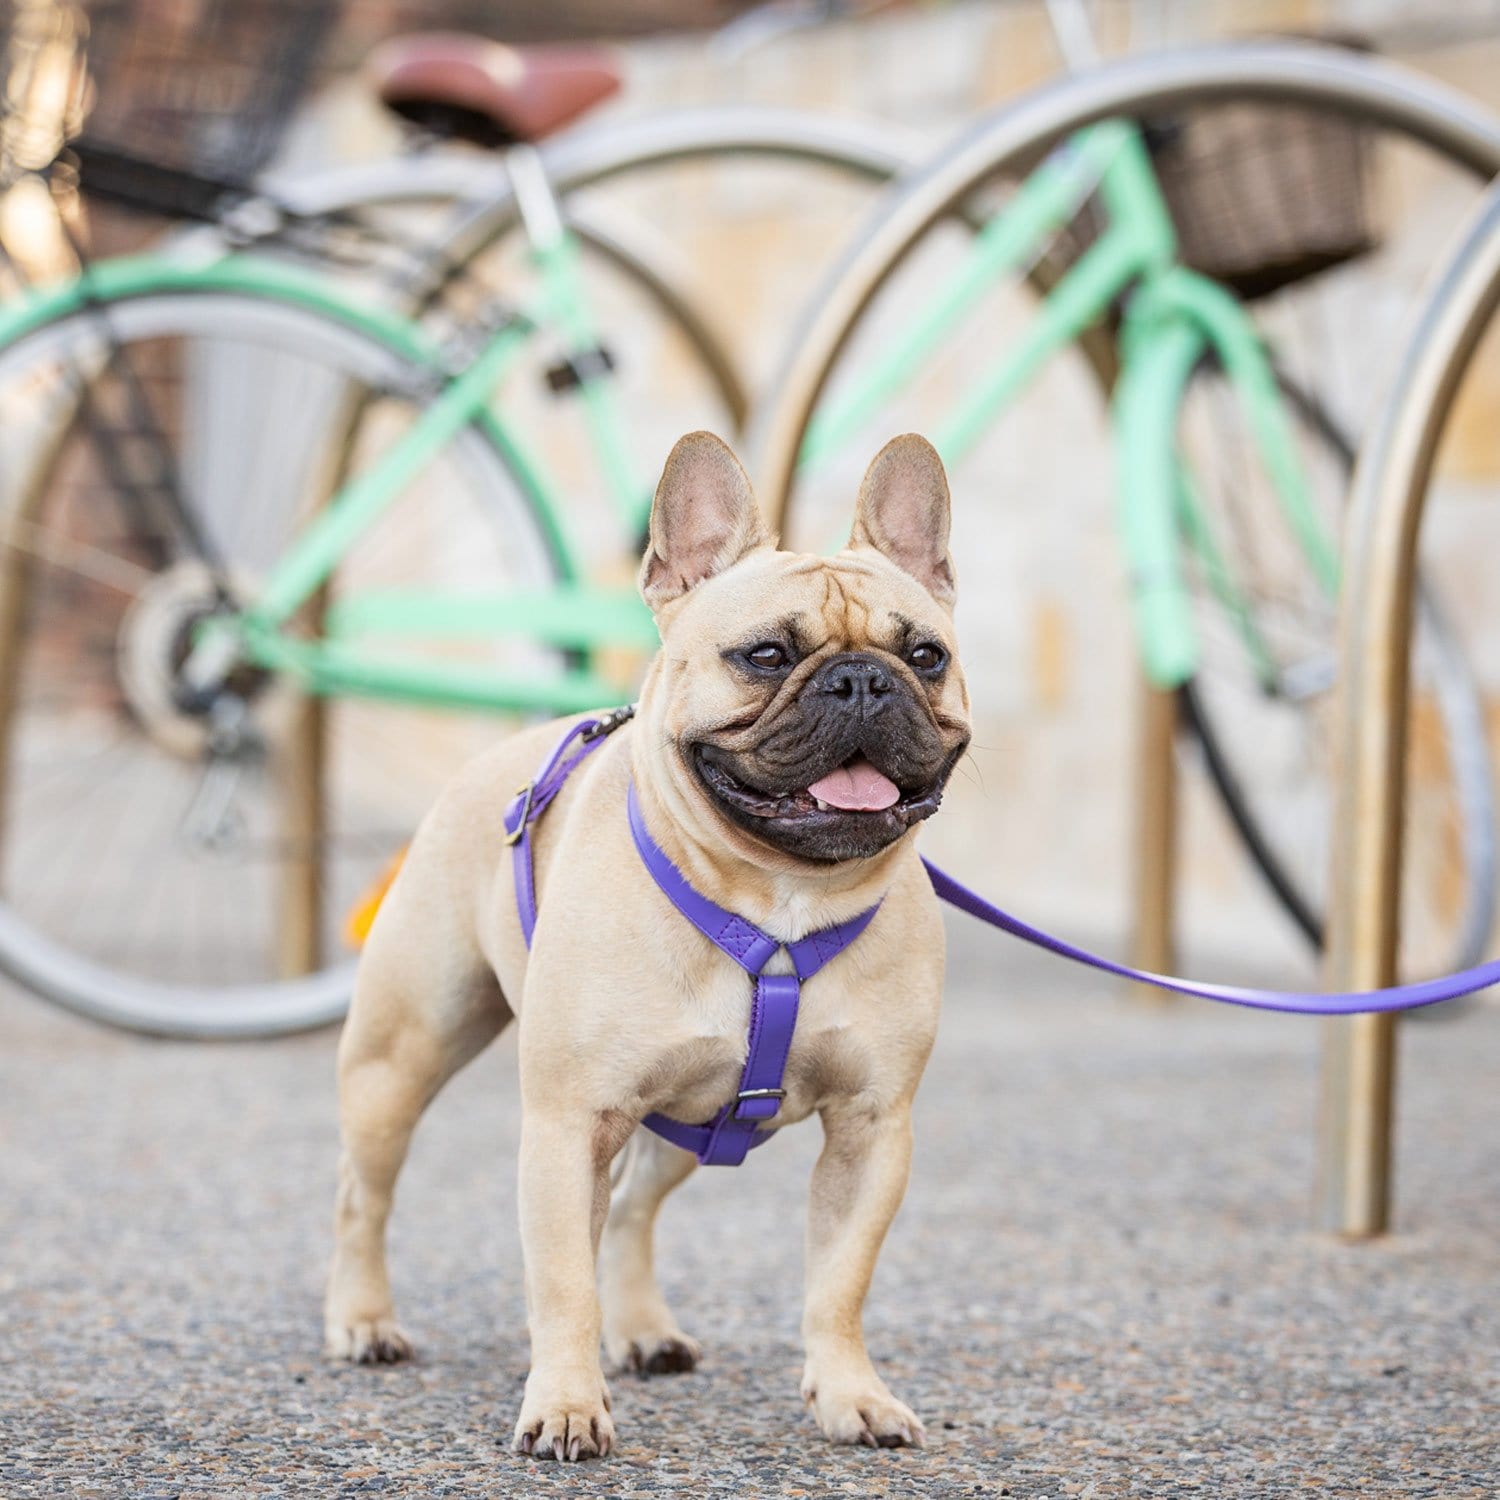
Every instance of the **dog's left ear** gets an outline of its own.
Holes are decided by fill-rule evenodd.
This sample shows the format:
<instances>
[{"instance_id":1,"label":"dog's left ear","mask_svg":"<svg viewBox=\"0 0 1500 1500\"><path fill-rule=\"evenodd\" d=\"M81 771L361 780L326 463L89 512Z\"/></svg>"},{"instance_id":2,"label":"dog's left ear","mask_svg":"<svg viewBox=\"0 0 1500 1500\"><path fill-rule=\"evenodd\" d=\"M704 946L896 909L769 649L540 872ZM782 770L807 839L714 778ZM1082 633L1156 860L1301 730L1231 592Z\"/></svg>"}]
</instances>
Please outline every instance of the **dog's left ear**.
<instances>
[{"instance_id":1,"label":"dog's left ear","mask_svg":"<svg viewBox=\"0 0 1500 1500\"><path fill-rule=\"evenodd\" d=\"M950 494L942 460L929 442L917 434L907 434L891 439L872 461L862 481L849 546L872 546L927 588L940 602L952 606L956 595L956 580L949 550Z\"/></svg>"},{"instance_id":2,"label":"dog's left ear","mask_svg":"<svg viewBox=\"0 0 1500 1500\"><path fill-rule=\"evenodd\" d=\"M670 453L653 500L648 543L639 576L640 593L653 612L736 563L749 552L771 544L746 474L730 448L714 434L699 430L680 438Z\"/></svg>"}]
</instances>

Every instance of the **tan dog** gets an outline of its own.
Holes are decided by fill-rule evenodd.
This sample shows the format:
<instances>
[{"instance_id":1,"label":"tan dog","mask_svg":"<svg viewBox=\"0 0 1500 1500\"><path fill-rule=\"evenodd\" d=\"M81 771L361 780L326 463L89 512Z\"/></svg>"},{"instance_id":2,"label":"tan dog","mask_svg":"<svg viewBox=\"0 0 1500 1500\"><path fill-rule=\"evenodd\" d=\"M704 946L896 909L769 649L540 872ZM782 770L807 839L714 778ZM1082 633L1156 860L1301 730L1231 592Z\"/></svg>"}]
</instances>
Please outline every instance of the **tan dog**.
<instances>
[{"instance_id":1,"label":"tan dog","mask_svg":"<svg viewBox=\"0 0 1500 1500\"><path fill-rule=\"evenodd\" d=\"M945 960L938 906L912 842L969 739L967 694L953 646L948 487L937 454L919 437L896 438L868 469L849 547L830 560L778 551L763 529L744 471L719 439L697 432L677 443L657 489L640 583L664 643L645 680L636 719L581 765L535 830L539 920L529 954L518 922L503 810L558 738L558 724L519 733L465 770L428 815L371 931L339 1053L343 1149L325 1327L331 1354L361 1362L401 1360L411 1352L393 1311L383 1244L395 1180L419 1115L445 1082L517 1016L523 1119L519 1192L533 1361L514 1438L518 1451L570 1460L607 1454L614 1435L599 1343L615 1365L651 1371L692 1369L699 1347L681 1331L654 1279L652 1226L661 1201L696 1166L694 1156L637 1127L654 1110L684 1122L706 1121L735 1096L747 1048L748 978L667 903L633 846L624 809L632 775L649 832L700 893L787 942L882 902L869 928L804 986L776 1128L819 1114L826 1141L813 1175L807 1236L803 1395L829 1439L889 1446L922 1442L922 1424L877 1375L864 1346L861 1311L881 1243L906 1189L911 1145L910 1105L935 1036ZM766 972L789 972L783 949Z\"/></svg>"}]
</instances>

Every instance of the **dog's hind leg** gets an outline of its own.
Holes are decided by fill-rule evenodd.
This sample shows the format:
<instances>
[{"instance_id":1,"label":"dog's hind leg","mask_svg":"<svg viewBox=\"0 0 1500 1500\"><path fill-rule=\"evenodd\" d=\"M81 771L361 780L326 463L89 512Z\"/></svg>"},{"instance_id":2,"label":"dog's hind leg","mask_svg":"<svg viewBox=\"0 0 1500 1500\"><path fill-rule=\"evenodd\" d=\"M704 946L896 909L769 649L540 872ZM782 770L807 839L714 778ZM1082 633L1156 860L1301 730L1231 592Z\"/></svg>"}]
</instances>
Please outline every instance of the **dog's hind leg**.
<instances>
[{"instance_id":1,"label":"dog's hind leg","mask_svg":"<svg viewBox=\"0 0 1500 1500\"><path fill-rule=\"evenodd\" d=\"M419 1116L444 1084L495 1037L512 1015L491 972L480 964L447 974L420 972L412 956L387 943L385 953L366 953L340 1045L338 1065L342 1143L335 1217L335 1249L325 1304L326 1347L329 1355L362 1363L396 1362L409 1356L412 1348L396 1321L386 1267L385 1236L396 1180Z\"/></svg>"},{"instance_id":2,"label":"dog's hind leg","mask_svg":"<svg viewBox=\"0 0 1500 1500\"><path fill-rule=\"evenodd\" d=\"M612 1365L646 1374L692 1371L700 1356L699 1344L681 1331L659 1288L654 1269L654 1231L656 1215L664 1198L690 1174L697 1163L694 1156L640 1127L617 1159L608 1215L598 1254L605 1351Z\"/></svg>"}]
</instances>

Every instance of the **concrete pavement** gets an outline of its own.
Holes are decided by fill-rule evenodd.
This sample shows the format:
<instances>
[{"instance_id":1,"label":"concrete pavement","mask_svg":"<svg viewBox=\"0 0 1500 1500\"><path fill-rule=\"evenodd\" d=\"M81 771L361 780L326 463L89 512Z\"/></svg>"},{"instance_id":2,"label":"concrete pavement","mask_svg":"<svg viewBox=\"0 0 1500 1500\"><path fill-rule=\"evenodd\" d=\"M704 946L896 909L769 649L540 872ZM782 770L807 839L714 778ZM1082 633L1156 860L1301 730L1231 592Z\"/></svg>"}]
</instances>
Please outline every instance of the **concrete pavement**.
<instances>
[{"instance_id":1,"label":"concrete pavement","mask_svg":"<svg viewBox=\"0 0 1500 1500\"><path fill-rule=\"evenodd\" d=\"M1488 1496L1500 1483L1500 1009L1408 1026L1403 1043L1397 1234L1380 1244L1344 1248L1309 1234L1316 1025L1192 1004L1144 1009L1072 971L958 924L945 1026L920 1100L915 1180L878 1272L867 1319L871 1349L892 1386L929 1424L923 1453L828 1448L797 1401L801 1203L818 1132L795 1130L737 1171L701 1171L664 1211L662 1261L669 1294L707 1354L695 1376L612 1380L620 1448L604 1466L557 1468L507 1452L527 1359L514 1196L517 1114L513 1042L503 1040L452 1085L419 1132L397 1209L392 1252L399 1307L420 1354L411 1367L354 1370L318 1358L318 1301L329 1237L335 1142L331 1034L229 1046L151 1042L98 1030L8 990L0 994L0 1309L0 1496L146 1497L583 1494L1154 1496Z\"/></svg>"}]
</instances>

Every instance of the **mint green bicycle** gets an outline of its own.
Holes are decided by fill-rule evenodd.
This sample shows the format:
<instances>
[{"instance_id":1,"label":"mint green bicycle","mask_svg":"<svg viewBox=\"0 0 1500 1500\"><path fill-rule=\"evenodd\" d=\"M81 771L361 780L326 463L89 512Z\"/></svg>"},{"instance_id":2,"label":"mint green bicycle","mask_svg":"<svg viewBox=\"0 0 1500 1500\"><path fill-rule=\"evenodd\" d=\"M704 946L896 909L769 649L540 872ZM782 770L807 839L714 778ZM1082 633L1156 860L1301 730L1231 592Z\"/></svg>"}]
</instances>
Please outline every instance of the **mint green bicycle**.
<instances>
[{"instance_id":1,"label":"mint green bicycle","mask_svg":"<svg viewBox=\"0 0 1500 1500\"><path fill-rule=\"evenodd\" d=\"M1355 448L1322 396L1323 372L1342 352L1325 327L1313 336L1309 366L1299 372L1261 332L1241 297L1281 292L1270 313L1286 324L1286 289L1308 280L1315 313L1320 276L1373 248L1358 198L1373 151L1416 144L1483 177L1495 170L1500 123L1412 74L1332 48L1279 44L1165 53L1095 70L995 112L889 197L816 297L758 422L758 492L783 532L806 545L850 484L840 458L882 432L920 425L954 471L955 492L1006 493L1004 443L1026 450L1025 424L1012 422L986 455L985 445L1061 350L1107 329L1114 341L1095 366L1107 390L1117 516L1139 655L1148 681L1178 695L1181 718L1241 842L1293 924L1320 947L1333 826L1330 744L1342 508ZM1418 596L1416 700L1402 928L1405 971L1431 973L1477 961L1491 936L1496 898L1495 790L1480 689L1429 585ZM1041 308L994 348L995 297L1024 274L1048 287ZM955 209L1001 200L968 247L951 244ZM1169 196L1216 217L1232 232L1218 245L1191 219L1178 223ZM1163 174L1206 159L1195 130L1218 148L1206 182ZM1052 509L1062 495L1043 492L1035 501ZM997 572L1007 559L980 553ZM951 355L967 338L967 363Z\"/></svg>"},{"instance_id":2,"label":"mint green bicycle","mask_svg":"<svg viewBox=\"0 0 1500 1500\"><path fill-rule=\"evenodd\" d=\"M506 153L514 194L500 218L522 225L540 281L536 296L437 344L419 323L346 294L338 279L258 254L165 254L91 265L77 280L28 295L0 314L0 407L12 435L0 571L0 793L5 811L0 966L44 994L117 1024L188 1035L261 1034L336 1018L347 999L351 961L336 950L336 922L407 836L431 794L421 770L455 735L453 710L556 714L625 700L655 636L626 579L649 497L595 317L562 190L525 145ZM938 344L975 288L1017 266L1097 190L1111 225L1043 304L1034 335L959 412L945 440L954 455L1049 352L1108 319L1121 292L1132 289L1118 402L1120 446L1134 475L1125 531L1147 664L1164 681L1187 677L1195 663L1179 580L1181 524L1242 650L1273 686L1285 686L1263 602L1237 589L1234 554L1215 538L1171 431L1185 386L1211 350L1241 400L1300 548L1325 592L1333 587L1334 544L1309 490L1290 405L1231 295L1174 269L1175 240L1133 128L1092 122L1170 101L1171 89L1124 66L1053 89L1016 109L1015 157L1033 163L1069 135L997 215L966 185L932 208L922 176L892 201L976 229L973 262L919 327L917 346ZM591 549L524 433L506 419L505 382L542 343L583 406L585 442L611 483L615 544ZM910 345L808 428L826 368L842 344L825 311L804 352L826 363L809 382L794 369L767 426L770 473L816 463L857 433L889 392ZM1222 51L1175 65L1178 90L1241 88L1245 56L1258 57L1266 93L1301 90L1392 124L1367 64L1342 60L1308 86L1302 50ZM1500 132L1448 96L1418 90L1395 125L1471 167L1500 166ZM1490 810L1471 801L1462 877L1464 909L1485 911ZM620 560L612 583L585 566L592 549ZM1434 671L1460 685L1462 661L1439 651ZM661 161L694 154L688 135L658 147ZM849 169L868 178L892 173L868 152ZM126 483L115 469L132 454L147 473ZM1445 742L1464 744L1465 723L1450 717Z\"/></svg>"}]
</instances>

